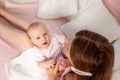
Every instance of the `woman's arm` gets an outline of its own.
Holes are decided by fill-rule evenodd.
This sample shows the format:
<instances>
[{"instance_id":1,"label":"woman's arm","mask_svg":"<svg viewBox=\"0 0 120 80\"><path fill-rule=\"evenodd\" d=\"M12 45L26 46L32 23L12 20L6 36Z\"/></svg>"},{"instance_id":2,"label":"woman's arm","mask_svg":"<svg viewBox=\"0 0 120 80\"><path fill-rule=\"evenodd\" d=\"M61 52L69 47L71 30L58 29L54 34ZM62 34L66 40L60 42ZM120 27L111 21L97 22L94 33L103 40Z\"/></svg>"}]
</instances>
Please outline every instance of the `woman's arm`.
<instances>
[{"instance_id":1,"label":"woman's arm","mask_svg":"<svg viewBox=\"0 0 120 80\"><path fill-rule=\"evenodd\" d=\"M25 32L27 29L27 27L25 27L30 25L30 23L28 23L28 22L23 20L19 18L14 15L13 15L10 13L6 11L0 7L0 15L7 19L9 21L18 26L20 26L20 28L22 28Z\"/></svg>"},{"instance_id":2,"label":"woman's arm","mask_svg":"<svg viewBox=\"0 0 120 80\"><path fill-rule=\"evenodd\" d=\"M56 64L55 67L48 68L46 71L47 71L48 79L49 80L56 80L56 79L58 75L58 70L59 64Z\"/></svg>"},{"instance_id":3,"label":"woman's arm","mask_svg":"<svg viewBox=\"0 0 120 80\"><path fill-rule=\"evenodd\" d=\"M0 37L1 37L8 42L12 44L22 51L24 51L32 47L33 47L33 45L30 40L27 34L23 31L13 27L9 25L4 25L1 21L0 24Z\"/></svg>"}]
</instances>

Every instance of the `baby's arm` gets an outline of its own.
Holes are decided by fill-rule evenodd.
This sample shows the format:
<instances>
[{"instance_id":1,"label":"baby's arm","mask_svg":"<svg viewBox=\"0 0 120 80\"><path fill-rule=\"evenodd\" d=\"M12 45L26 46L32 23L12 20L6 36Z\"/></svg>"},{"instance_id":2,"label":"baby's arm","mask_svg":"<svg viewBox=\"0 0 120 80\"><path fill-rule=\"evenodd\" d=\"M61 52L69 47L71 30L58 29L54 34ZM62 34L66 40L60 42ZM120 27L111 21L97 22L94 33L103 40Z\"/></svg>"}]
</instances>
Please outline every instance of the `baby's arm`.
<instances>
[{"instance_id":1,"label":"baby's arm","mask_svg":"<svg viewBox=\"0 0 120 80\"><path fill-rule=\"evenodd\" d=\"M63 59L65 60L58 60L57 62L59 65L58 71L64 71L66 67L72 66L71 65L71 64L68 59Z\"/></svg>"},{"instance_id":2,"label":"baby's arm","mask_svg":"<svg viewBox=\"0 0 120 80\"><path fill-rule=\"evenodd\" d=\"M49 60L47 61L37 61L37 63L39 67L47 69L47 68L54 67L55 63L55 60Z\"/></svg>"}]
</instances>

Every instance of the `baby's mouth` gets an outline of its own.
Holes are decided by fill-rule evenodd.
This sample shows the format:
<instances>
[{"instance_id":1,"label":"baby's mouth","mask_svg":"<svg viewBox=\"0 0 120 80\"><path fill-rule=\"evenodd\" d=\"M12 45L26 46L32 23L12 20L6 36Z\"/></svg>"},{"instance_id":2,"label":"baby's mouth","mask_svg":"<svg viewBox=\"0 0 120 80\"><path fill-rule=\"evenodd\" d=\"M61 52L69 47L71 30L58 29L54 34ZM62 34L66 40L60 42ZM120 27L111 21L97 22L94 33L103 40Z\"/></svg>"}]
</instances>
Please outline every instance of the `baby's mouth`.
<instances>
[{"instance_id":1,"label":"baby's mouth","mask_svg":"<svg viewBox=\"0 0 120 80\"><path fill-rule=\"evenodd\" d=\"M46 45L47 43L48 42L44 42L43 45Z\"/></svg>"}]
</instances>

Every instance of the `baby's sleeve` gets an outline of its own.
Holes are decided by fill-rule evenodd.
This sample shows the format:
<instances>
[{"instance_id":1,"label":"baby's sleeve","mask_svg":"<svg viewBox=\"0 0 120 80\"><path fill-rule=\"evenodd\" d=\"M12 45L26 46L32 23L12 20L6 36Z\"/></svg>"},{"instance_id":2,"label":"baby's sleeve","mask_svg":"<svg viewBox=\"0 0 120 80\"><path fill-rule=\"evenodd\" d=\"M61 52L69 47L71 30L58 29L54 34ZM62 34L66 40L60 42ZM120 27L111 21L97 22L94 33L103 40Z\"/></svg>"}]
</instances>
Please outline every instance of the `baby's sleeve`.
<instances>
[{"instance_id":1,"label":"baby's sleeve","mask_svg":"<svg viewBox=\"0 0 120 80\"><path fill-rule=\"evenodd\" d=\"M65 36L63 35L54 34L54 36L58 41L59 42L62 44L64 44L64 42Z\"/></svg>"},{"instance_id":2,"label":"baby's sleeve","mask_svg":"<svg viewBox=\"0 0 120 80\"><path fill-rule=\"evenodd\" d=\"M44 61L46 57L44 56L46 55L42 54L40 50L36 48L32 48L22 53L22 55L23 55L30 58L34 59L36 61Z\"/></svg>"},{"instance_id":3,"label":"baby's sleeve","mask_svg":"<svg viewBox=\"0 0 120 80\"><path fill-rule=\"evenodd\" d=\"M36 61L42 61L46 60L46 57L41 51L37 49L37 51L36 49L33 53L35 62Z\"/></svg>"}]
</instances>

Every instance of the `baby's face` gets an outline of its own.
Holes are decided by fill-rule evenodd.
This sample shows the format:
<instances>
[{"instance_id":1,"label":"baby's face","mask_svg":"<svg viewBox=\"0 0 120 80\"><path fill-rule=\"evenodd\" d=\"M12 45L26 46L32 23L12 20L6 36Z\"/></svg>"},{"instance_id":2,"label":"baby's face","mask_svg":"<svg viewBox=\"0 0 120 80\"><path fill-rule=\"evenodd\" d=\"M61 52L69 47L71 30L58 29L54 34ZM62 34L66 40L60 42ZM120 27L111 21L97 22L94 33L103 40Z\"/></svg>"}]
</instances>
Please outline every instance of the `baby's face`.
<instances>
[{"instance_id":1,"label":"baby's face","mask_svg":"<svg viewBox=\"0 0 120 80\"><path fill-rule=\"evenodd\" d=\"M45 26L43 24L41 28L41 26L39 27L40 26L36 27L38 28L32 29L33 30L29 32L29 37L30 35L31 41L32 41L34 45L38 46L40 48L47 48L49 46L50 42L50 37L49 32Z\"/></svg>"}]
</instances>

